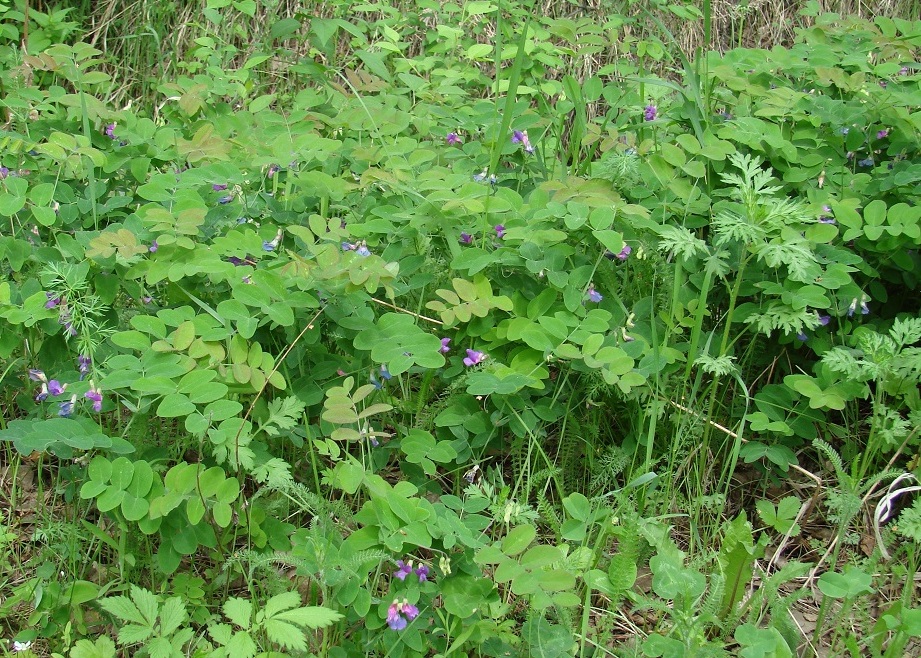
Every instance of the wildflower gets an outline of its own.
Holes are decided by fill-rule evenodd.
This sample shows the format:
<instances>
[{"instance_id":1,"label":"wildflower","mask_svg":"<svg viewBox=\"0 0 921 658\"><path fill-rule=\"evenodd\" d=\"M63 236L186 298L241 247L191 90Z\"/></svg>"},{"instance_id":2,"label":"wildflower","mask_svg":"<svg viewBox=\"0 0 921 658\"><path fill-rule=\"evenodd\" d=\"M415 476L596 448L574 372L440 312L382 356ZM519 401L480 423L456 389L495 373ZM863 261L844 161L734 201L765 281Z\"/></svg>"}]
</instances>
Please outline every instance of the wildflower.
<instances>
[{"instance_id":1,"label":"wildflower","mask_svg":"<svg viewBox=\"0 0 921 658\"><path fill-rule=\"evenodd\" d=\"M494 229L497 235L497 238L501 239L503 238L505 233L505 229L504 225L500 224L499 224L494 227Z\"/></svg>"},{"instance_id":2,"label":"wildflower","mask_svg":"<svg viewBox=\"0 0 921 658\"><path fill-rule=\"evenodd\" d=\"M407 563L402 560L397 561L398 570L392 575L402 581L409 575L413 572L412 565L411 561Z\"/></svg>"},{"instance_id":3,"label":"wildflower","mask_svg":"<svg viewBox=\"0 0 921 658\"><path fill-rule=\"evenodd\" d=\"M21 652L26 651L30 649L32 645L31 641L22 642L18 641L13 641L13 652Z\"/></svg>"},{"instance_id":4,"label":"wildflower","mask_svg":"<svg viewBox=\"0 0 921 658\"><path fill-rule=\"evenodd\" d=\"M42 383L39 391L34 398L36 402L43 402L48 397L49 391L47 383L43 382Z\"/></svg>"},{"instance_id":5,"label":"wildflower","mask_svg":"<svg viewBox=\"0 0 921 658\"><path fill-rule=\"evenodd\" d=\"M401 630L406 628L408 622L412 621L419 615L419 611L417 607L411 604L404 598L402 602L396 599L393 602L388 608L387 623L392 630Z\"/></svg>"},{"instance_id":6,"label":"wildflower","mask_svg":"<svg viewBox=\"0 0 921 658\"><path fill-rule=\"evenodd\" d=\"M603 297L600 293L595 290L593 284L590 284L586 293L588 300L594 303L598 303L602 301Z\"/></svg>"},{"instance_id":7,"label":"wildflower","mask_svg":"<svg viewBox=\"0 0 921 658\"><path fill-rule=\"evenodd\" d=\"M827 205L823 205L822 210L824 214L819 216L818 221L819 223L830 224L835 224L836 222L832 215L832 209Z\"/></svg>"},{"instance_id":8,"label":"wildflower","mask_svg":"<svg viewBox=\"0 0 921 658\"><path fill-rule=\"evenodd\" d=\"M227 189L228 185L226 184L213 184L212 187L213 191L222 191Z\"/></svg>"},{"instance_id":9,"label":"wildflower","mask_svg":"<svg viewBox=\"0 0 921 658\"><path fill-rule=\"evenodd\" d=\"M418 578L420 583L427 581L430 572L429 567L421 563L414 571Z\"/></svg>"},{"instance_id":10,"label":"wildflower","mask_svg":"<svg viewBox=\"0 0 921 658\"><path fill-rule=\"evenodd\" d=\"M838 131L840 135L844 136L848 135L849 131L849 127L840 127Z\"/></svg>"},{"instance_id":11,"label":"wildflower","mask_svg":"<svg viewBox=\"0 0 921 658\"><path fill-rule=\"evenodd\" d=\"M252 284L252 281L251 276L246 275L248 276L243 276L241 279L242 283L247 284Z\"/></svg>"},{"instance_id":12,"label":"wildflower","mask_svg":"<svg viewBox=\"0 0 921 658\"><path fill-rule=\"evenodd\" d=\"M347 242L343 242L342 241L341 246L342 251L351 251L355 249L355 245Z\"/></svg>"},{"instance_id":13,"label":"wildflower","mask_svg":"<svg viewBox=\"0 0 921 658\"><path fill-rule=\"evenodd\" d=\"M450 350L449 343L451 342L451 338L447 337L443 337L441 340L441 347L439 350L440 353L445 354L451 351Z\"/></svg>"},{"instance_id":14,"label":"wildflower","mask_svg":"<svg viewBox=\"0 0 921 658\"><path fill-rule=\"evenodd\" d=\"M860 307L862 316L863 315L868 315L870 312L869 308L866 302L866 298L864 297L863 297L860 302Z\"/></svg>"},{"instance_id":15,"label":"wildflower","mask_svg":"<svg viewBox=\"0 0 921 658\"><path fill-rule=\"evenodd\" d=\"M821 313L818 317L821 326L826 326L830 323L831 317L828 315L821 315Z\"/></svg>"},{"instance_id":16,"label":"wildflower","mask_svg":"<svg viewBox=\"0 0 921 658\"><path fill-rule=\"evenodd\" d=\"M145 296L141 298L142 303L146 305L151 303L154 299L150 296Z\"/></svg>"},{"instance_id":17,"label":"wildflower","mask_svg":"<svg viewBox=\"0 0 921 658\"><path fill-rule=\"evenodd\" d=\"M633 249L628 245L624 245L621 251L614 257L621 261L626 261Z\"/></svg>"},{"instance_id":18,"label":"wildflower","mask_svg":"<svg viewBox=\"0 0 921 658\"><path fill-rule=\"evenodd\" d=\"M73 394L70 400L61 402L59 408L58 415L61 417L69 417L72 415L73 411L77 398L76 394Z\"/></svg>"},{"instance_id":19,"label":"wildflower","mask_svg":"<svg viewBox=\"0 0 921 658\"><path fill-rule=\"evenodd\" d=\"M456 132L451 132L446 135L445 140L447 144L452 146L462 144L461 140L459 136Z\"/></svg>"},{"instance_id":20,"label":"wildflower","mask_svg":"<svg viewBox=\"0 0 921 658\"><path fill-rule=\"evenodd\" d=\"M848 317L852 317L854 315L858 301L857 298L853 298L848 308L847 315Z\"/></svg>"},{"instance_id":21,"label":"wildflower","mask_svg":"<svg viewBox=\"0 0 921 658\"><path fill-rule=\"evenodd\" d=\"M880 80L879 82L879 86L884 89L886 89L888 85L888 82L885 80Z\"/></svg>"},{"instance_id":22,"label":"wildflower","mask_svg":"<svg viewBox=\"0 0 921 658\"><path fill-rule=\"evenodd\" d=\"M229 194L221 197L218 199L218 203L222 205L224 205L228 203L233 200L234 196L233 194Z\"/></svg>"},{"instance_id":23,"label":"wildflower","mask_svg":"<svg viewBox=\"0 0 921 658\"><path fill-rule=\"evenodd\" d=\"M62 384L57 380L52 379L48 382L47 387L49 393L53 396L57 396L62 394L65 390L67 386L66 384Z\"/></svg>"},{"instance_id":24,"label":"wildflower","mask_svg":"<svg viewBox=\"0 0 921 658\"><path fill-rule=\"evenodd\" d=\"M117 138L114 132L116 126L116 122L105 125L104 133L106 136L113 140Z\"/></svg>"},{"instance_id":25,"label":"wildflower","mask_svg":"<svg viewBox=\"0 0 921 658\"><path fill-rule=\"evenodd\" d=\"M91 357L87 355L79 355L77 360L78 364L78 369L81 376L81 381L88 372L91 365L92 361ZM149 300L152 298L145 298Z\"/></svg>"},{"instance_id":26,"label":"wildflower","mask_svg":"<svg viewBox=\"0 0 921 658\"><path fill-rule=\"evenodd\" d=\"M30 380L38 382L48 382L45 374L42 370L36 369L28 369L28 375Z\"/></svg>"},{"instance_id":27,"label":"wildflower","mask_svg":"<svg viewBox=\"0 0 921 658\"><path fill-rule=\"evenodd\" d=\"M470 349L466 349L467 356L463 360L463 364L468 367L476 365L482 362L486 359L486 354L480 351Z\"/></svg>"},{"instance_id":28,"label":"wildflower","mask_svg":"<svg viewBox=\"0 0 921 658\"><path fill-rule=\"evenodd\" d=\"M282 237L282 230L279 228L274 239L270 241L263 241L262 247L264 251L269 252L274 251L277 247Z\"/></svg>"},{"instance_id":29,"label":"wildflower","mask_svg":"<svg viewBox=\"0 0 921 658\"><path fill-rule=\"evenodd\" d=\"M876 136L878 140L884 139L888 137L889 131L888 129L882 129L878 131Z\"/></svg>"},{"instance_id":30,"label":"wildflower","mask_svg":"<svg viewBox=\"0 0 921 658\"><path fill-rule=\"evenodd\" d=\"M874 160L870 157L868 157L862 160L859 160L857 164L863 167L872 167L874 164Z\"/></svg>"},{"instance_id":31,"label":"wildflower","mask_svg":"<svg viewBox=\"0 0 921 658\"><path fill-rule=\"evenodd\" d=\"M643 116L645 121L650 122L655 120L657 116L657 107L653 104L649 104L644 108L644 112Z\"/></svg>"},{"instance_id":32,"label":"wildflower","mask_svg":"<svg viewBox=\"0 0 921 658\"><path fill-rule=\"evenodd\" d=\"M149 247L149 252L152 253L156 253L158 249L158 244L157 240L154 240Z\"/></svg>"},{"instance_id":33,"label":"wildflower","mask_svg":"<svg viewBox=\"0 0 921 658\"><path fill-rule=\"evenodd\" d=\"M0 168L0 180L4 179L10 175L10 171L8 167L3 166L1 167Z\"/></svg>"},{"instance_id":34,"label":"wildflower","mask_svg":"<svg viewBox=\"0 0 921 658\"><path fill-rule=\"evenodd\" d=\"M276 164L269 165L267 172L267 177L271 178L275 176L280 170L280 166Z\"/></svg>"},{"instance_id":35,"label":"wildflower","mask_svg":"<svg viewBox=\"0 0 921 658\"><path fill-rule=\"evenodd\" d=\"M392 377L392 375L385 364L382 364L380 368L380 375L385 381L389 381Z\"/></svg>"},{"instance_id":36,"label":"wildflower","mask_svg":"<svg viewBox=\"0 0 921 658\"><path fill-rule=\"evenodd\" d=\"M808 339L808 337L805 332L801 331L796 336L797 340L804 342Z\"/></svg>"},{"instance_id":37,"label":"wildflower","mask_svg":"<svg viewBox=\"0 0 921 658\"><path fill-rule=\"evenodd\" d=\"M367 246L365 241L363 239L361 242L356 244L355 252L358 256L365 257L370 256L371 253Z\"/></svg>"},{"instance_id":38,"label":"wildflower","mask_svg":"<svg viewBox=\"0 0 921 658\"><path fill-rule=\"evenodd\" d=\"M497 177L493 174L489 176L487 169L484 168L482 172L478 174L473 175L473 180L476 182L487 182L492 185L495 185L497 182Z\"/></svg>"},{"instance_id":39,"label":"wildflower","mask_svg":"<svg viewBox=\"0 0 921 658\"><path fill-rule=\"evenodd\" d=\"M85 393L84 397L92 401L92 407L95 412L100 412L102 407L102 394L91 381L91 389Z\"/></svg>"},{"instance_id":40,"label":"wildflower","mask_svg":"<svg viewBox=\"0 0 921 658\"><path fill-rule=\"evenodd\" d=\"M45 292L47 300L45 304L45 309L54 309L62 303L62 297L50 292Z\"/></svg>"},{"instance_id":41,"label":"wildflower","mask_svg":"<svg viewBox=\"0 0 921 658\"><path fill-rule=\"evenodd\" d=\"M459 240L461 244L471 244L472 242L472 235L465 232L460 233L460 238Z\"/></svg>"},{"instance_id":42,"label":"wildflower","mask_svg":"<svg viewBox=\"0 0 921 658\"><path fill-rule=\"evenodd\" d=\"M902 76L907 75L911 72L908 66L904 66L899 70L898 75Z\"/></svg>"},{"instance_id":43,"label":"wildflower","mask_svg":"<svg viewBox=\"0 0 921 658\"><path fill-rule=\"evenodd\" d=\"M521 131L515 130L511 139L513 144L521 143L526 153L533 154L535 150L532 144L530 143L527 131Z\"/></svg>"}]
</instances>

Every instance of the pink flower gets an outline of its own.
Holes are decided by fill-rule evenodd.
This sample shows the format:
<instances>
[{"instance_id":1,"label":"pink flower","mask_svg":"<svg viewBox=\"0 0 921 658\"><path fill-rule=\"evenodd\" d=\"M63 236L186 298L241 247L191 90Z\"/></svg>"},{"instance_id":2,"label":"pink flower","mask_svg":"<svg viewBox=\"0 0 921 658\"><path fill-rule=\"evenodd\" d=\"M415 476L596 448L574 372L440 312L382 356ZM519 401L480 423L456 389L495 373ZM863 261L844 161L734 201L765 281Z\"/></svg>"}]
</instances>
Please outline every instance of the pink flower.
<instances>
[{"instance_id":1,"label":"pink flower","mask_svg":"<svg viewBox=\"0 0 921 658\"><path fill-rule=\"evenodd\" d=\"M467 356L463 360L464 366L470 367L478 364L482 362L486 359L486 354L480 351L476 351L471 349L466 349Z\"/></svg>"}]
</instances>

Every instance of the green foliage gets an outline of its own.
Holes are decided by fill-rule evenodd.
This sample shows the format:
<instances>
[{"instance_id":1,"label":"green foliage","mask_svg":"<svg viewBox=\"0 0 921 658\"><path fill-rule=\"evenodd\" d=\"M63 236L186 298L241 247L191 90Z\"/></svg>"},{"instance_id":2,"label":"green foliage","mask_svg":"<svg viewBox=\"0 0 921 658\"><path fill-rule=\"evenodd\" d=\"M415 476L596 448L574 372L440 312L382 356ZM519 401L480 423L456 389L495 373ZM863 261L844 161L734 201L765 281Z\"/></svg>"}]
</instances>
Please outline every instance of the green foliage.
<instances>
[{"instance_id":1,"label":"green foliage","mask_svg":"<svg viewBox=\"0 0 921 658\"><path fill-rule=\"evenodd\" d=\"M605 6L606 16L551 15L520 3L326 5L290 15L284 2L209 0L203 6L139 4L137 24L115 41L82 42L79 20L88 9L0 8L0 80L5 111L0 158L0 269L1 439L16 483L29 503L59 495L81 538L93 551L13 553L21 529L10 522L1 562L35 574L16 586L0 581L6 623L73 656L112 656L117 645L89 627L82 608L95 605L109 616L119 650L152 656L574 654L605 646L615 607L627 605L656 613L633 649L647 656L725 655L734 641L741 656L793 656L798 650L781 587L806 572L796 561L758 574L766 543L808 533L804 507L790 481L807 468L822 473L821 514L836 526L815 640L833 619L879 589L869 566L838 568L865 501L894 464L918 449L921 320L910 302L919 282L921 234L917 63L921 23L819 16L787 48L675 52L668 15L712 35L710 5ZM918 632L910 593L883 614L866 641L833 633L832 647L896 656ZM905 539L918 540L913 507L898 522ZM751 497L765 530L756 531L742 513ZM158 27L182 17L191 41ZM752 484L733 477L743 463L757 465ZM158 43L153 60L131 47L150 38ZM763 479L784 491L764 501ZM18 513L19 490L4 496Z\"/></svg>"}]
</instances>

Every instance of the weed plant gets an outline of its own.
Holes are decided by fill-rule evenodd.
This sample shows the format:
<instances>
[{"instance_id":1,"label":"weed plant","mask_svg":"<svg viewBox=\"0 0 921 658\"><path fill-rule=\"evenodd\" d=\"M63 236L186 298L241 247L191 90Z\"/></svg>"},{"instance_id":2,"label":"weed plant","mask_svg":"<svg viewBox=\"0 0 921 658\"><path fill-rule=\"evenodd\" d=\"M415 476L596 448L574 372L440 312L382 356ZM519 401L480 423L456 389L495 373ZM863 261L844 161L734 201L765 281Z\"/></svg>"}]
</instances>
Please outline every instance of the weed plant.
<instances>
[{"instance_id":1,"label":"weed plant","mask_svg":"<svg viewBox=\"0 0 921 658\"><path fill-rule=\"evenodd\" d=\"M119 656L672 656L915 655L921 630L915 587L918 507L910 501L921 427L921 324L918 302L921 232L921 22L896 17L822 14L810 4L786 46L748 48L762 6L556 7L489 3L380 5L325 4L320 12L280 2L210 0L155 7L0 5L4 119L0 160L0 400L0 596L0 623L10 652L78 658Z\"/></svg>"}]
</instances>

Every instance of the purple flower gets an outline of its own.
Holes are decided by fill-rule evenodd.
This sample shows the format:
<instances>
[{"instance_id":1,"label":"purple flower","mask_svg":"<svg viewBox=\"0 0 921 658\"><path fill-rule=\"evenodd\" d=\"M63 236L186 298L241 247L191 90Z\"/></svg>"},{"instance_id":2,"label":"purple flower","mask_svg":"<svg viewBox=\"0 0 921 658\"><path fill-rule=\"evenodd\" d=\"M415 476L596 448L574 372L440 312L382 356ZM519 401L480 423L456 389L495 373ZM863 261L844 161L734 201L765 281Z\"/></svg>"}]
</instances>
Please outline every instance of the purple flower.
<instances>
[{"instance_id":1,"label":"purple flower","mask_svg":"<svg viewBox=\"0 0 921 658\"><path fill-rule=\"evenodd\" d=\"M511 140L512 144L522 143L525 138L525 133L522 131L514 130Z\"/></svg>"},{"instance_id":2,"label":"purple flower","mask_svg":"<svg viewBox=\"0 0 921 658\"><path fill-rule=\"evenodd\" d=\"M391 630L401 630L406 628L408 621L401 615L402 605L396 600L388 607L387 622Z\"/></svg>"},{"instance_id":3,"label":"purple flower","mask_svg":"<svg viewBox=\"0 0 921 658\"><path fill-rule=\"evenodd\" d=\"M797 340L804 342L808 339L808 337L805 332L801 331L796 336Z\"/></svg>"},{"instance_id":4,"label":"purple flower","mask_svg":"<svg viewBox=\"0 0 921 658\"><path fill-rule=\"evenodd\" d=\"M904 66L899 70L898 75L902 76L907 75L909 74L910 70L908 66Z\"/></svg>"},{"instance_id":5,"label":"purple flower","mask_svg":"<svg viewBox=\"0 0 921 658\"><path fill-rule=\"evenodd\" d=\"M158 249L159 246L157 240L154 240L149 247L149 252L152 253L156 253Z\"/></svg>"},{"instance_id":6,"label":"purple flower","mask_svg":"<svg viewBox=\"0 0 921 658\"><path fill-rule=\"evenodd\" d=\"M146 304L150 304L153 300L154 299L150 296L145 296L141 298L142 303Z\"/></svg>"},{"instance_id":7,"label":"purple flower","mask_svg":"<svg viewBox=\"0 0 921 658\"><path fill-rule=\"evenodd\" d=\"M879 82L879 86L884 89L886 89L888 85L888 82L885 80L880 80Z\"/></svg>"},{"instance_id":8,"label":"purple flower","mask_svg":"<svg viewBox=\"0 0 921 658\"><path fill-rule=\"evenodd\" d=\"M624 245L621 251L614 257L621 261L626 261L633 249L628 245Z\"/></svg>"},{"instance_id":9,"label":"purple flower","mask_svg":"<svg viewBox=\"0 0 921 658\"><path fill-rule=\"evenodd\" d=\"M456 132L451 132L446 135L445 140L447 144L452 146L461 144L461 140L459 136Z\"/></svg>"},{"instance_id":10,"label":"purple flower","mask_svg":"<svg viewBox=\"0 0 921 658\"><path fill-rule=\"evenodd\" d=\"M10 175L10 171L8 167L3 166L1 167L0 168L0 180L4 179Z\"/></svg>"},{"instance_id":11,"label":"purple flower","mask_svg":"<svg viewBox=\"0 0 921 658\"><path fill-rule=\"evenodd\" d=\"M47 380L45 373L41 370L37 369L29 369L28 372L29 379L36 382L46 382Z\"/></svg>"},{"instance_id":12,"label":"purple flower","mask_svg":"<svg viewBox=\"0 0 921 658\"><path fill-rule=\"evenodd\" d=\"M603 297L600 293L595 290L593 284L590 284L586 293L588 300L594 303L598 303L602 301Z\"/></svg>"},{"instance_id":13,"label":"purple flower","mask_svg":"<svg viewBox=\"0 0 921 658\"><path fill-rule=\"evenodd\" d=\"M384 381L388 381L392 379L392 375L385 364L382 364L380 368L380 374Z\"/></svg>"},{"instance_id":14,"label":"purple flower","mask_svg":"<svg viewBox=\"0 0 921 658\"><path fill-rule=\"evenodd\" d=\"M116 135L114 133L116 126L115 122L106 125L104 130L104 134L111 139L116 139Z\"/></svg>"},{"instance_id":15,"label":"purple flower","mask_svg":"<svg viewBox=\"0 0 921 658\"><path fill-rule=\"evenodd\" d=\"M408 622L412 621L419 615L419 611L417 607L411 604L404 598L402 602L395 599L388 609L387 618L387 623L392 630L402 630L406 628Z\"/></svg>"},{"instance_id":16,"label":"purple flower","mask_svg":"<svg viewBox=\"0 0 921 658\"><path fill-rule=\"evenodd\" d=\"M213 184L212 187L213 191L222 191L227 189L228 185L226 184Z\"/></svg>"},{"instance_id":17,"label":"purple flower","mask_svg":"<svg viewBox=\"0 0 921 658\"><path fill-rule=\"evenodd\" d=\"M44 381L41 385L39 392L34 398L36 402L41 402L48 398L49 391L48 386Z\"/></svg>"},{"instance_id":18,"label":"purple flower","mask_svg":"<svg viewBox=\"0 0 921 658\"><path fill-rule=\"evenodd\" d=\"M466 349L467 356L463 360L463 364L468 367L476 365L482 362L486 359L486 355L483 352L470 349Z\"/></svg>"},{"instance_id":19,"label":"purple flower","mask_svg":"<svg viewBox=\"0 0 921 658\"><path fill-rule=\"evenodd\" d=\"M888 129L882 129L877 132L876 136L878 140L884 139L888 137L889 131Z\"/></svg>"},{"instance_id":20,"label":"purple flower","mask_svg":"<svg viewBox=\"0 0 921 658\"><path fill-rule=\"evenodd\" d=\"M234 197L233 194L229 194L221 197L218 199L218 203L224 205L228 203L233 200Z\"/></svg>"},{"instance_id":21,"label":"purple flower","mask_svg":"<svg viewBox=\"0 0 921 658\"><path fill-rule=\"evenodd\" d=\"M53 309L60 305L62 301L62 297L50 292L45 292L47 300L45 306L46 309Z\"/></svg>"},{"instance_id":22,"label":"purple flower","mask_svg":"<svg viewBox=\"0 0 921 658\"><path fill-rule=\"evenodd\" d=\"M644 108L644 112L643 116L645 121L654 121L657 116L657 107L653 104L649 104Z\"/></svg>"},{"instance_id":23,"label":"purple flower","mask_svg":"<svg viewBox=\"0 0 921 658\"><path fill-rule=\"evenodd\" d=\"M494 227L494 229L497 235L497 238L501 239L503 238L505 233L505 229L504 225L500 224L499 224Z\"/></svg>"},{"instance_id":24,"label":"purple flower","mask_svg":"<svg viewBox=\"0 0 921 658\"><path fill-rule=\"evenodd\" d=\"M63 324L66 334L71 337L76 337L78 334L78 332L70 321L63 322Z\"/></svg>"},{"instance_id":25,"label":"purple flower","mask_svg":"<svg viewBox=\"0 0 921 658\"><path fill-rule=\"evenodd\" d=\"M57 396L62 394L66 390L67 384L62 384L57 380L52 379L48 383L48 392L53 396Z\"/></svg>"},{"instance_id":26,"label":"purple flower","mask_svg":"<svg viewBox=\"0 0 921 658\"><path fill-rule=\"evenodd\" d=\"M358 256L365 257L370 256L371 253L367 246L364 240L357 244L356 245L355 252Z\"/></svg>"},{"instance_id":27,"label":"purple flower","mask_svg":"<svg viewBox=\"0 0 921 658\"><path fill-rule=\"evenodd\" d=\"M874 164L874 160L870 157L865 158L867 159L859 160L857 164L863 167L872 167Z\"/></svg>"},{"instance_id":28,"label":"purple flower","mask_svg":"<svg viewBox=\"0 0 921 658\"><path fill-rule=\"evenodd\" d=\"M267 177L271 178L275 176L280 170L280 166L276 164L269 165L267 172Z\"/></svg>"},{"instance_id":29,"label":"purple flower","mask_svg":"<svg viewBox=\"0 0 921 658\"><path fill-rule=\"evenodd\" d=\"M70 400L61 402L59 408L58 415L61 417L71 417L75 405L77 397L75 393Z\"/></svg>"},{"instance_id":30,"label":"purple flower","mask_svg":"<svg viewBox=\"0 0 921 658\"><path fill-rule=\"evenodd\" d=\"M402 604L402 612L406 617L407 621L413 621L419 615L419 611L417 607L413 605L408 603L405 598Z\"/></svg>"},{"instance_id":31,"label":"purple flower","mask_svg":"<svg viewBox=\"0 0 921 658\"><path fill-rule=\"evenodd\" d=\"M402 560L397 561L398 570L392 575L402 581L409 575L412 573L412 567L411 562L407 563Z\"/></svg>"},{"instance_id":32,"label":"purple flower","mask_svg":"<svg viewBox=\"0 0 921 658\"><path fill-rule=\"evenodd\" d=\"M102 403L102 395L100 391L94 387L90 387L92 388L84 394L85 398L86 398L92 401L92 406L93 410L97 413L101 411Z\"/></svg>"},{"instance_id":33,"label":"purple flower","mask_svg":"<svg viewBox=\"0 0 921 658\"><path fill-rule=\"evenodd\" d=\"M264 251L269 252L270 252L274 251L277 245L275 244L271 241L263 241L262 247Z\"/></svg>"},{"instance_id":34,"label":"purple flower","mask_svg":"<svg viewBox=\"0 0 921 658\"><path fill-rule=\"evenodd\" d=\"M342 242L341 245L341 249L345 252L355 250L356 246L356 245L346 242Z\"/></svg>"},{"instance_id":35,"label":"purple flower","mask_svg":"<svg viewBox=\"0 0 921 658\"><path fill-rule=\"evenodd\" d=\"M79 355L77 360L78 364L78 368L81 376L81 381L86 374L87 374L92 363L91 357L87 355Z\"/></svg>"},{"instance_id":36,"label":"purple flower","mask_svg":"<svg viewBox=\"0 0 921 658\"><path fill-rule=\"evenodd\" d=\"M513 144L516 143L521 143L526 153L533 154L535 150L529 139L527 131L521 131L515 130L511 140Z\"/></svg>"},{"instance_id":37,"label":"purple flower","mask_svg":"<svg viewBox=\"0 0 921 658\"><path fill-rule=\"evenodd\" d=\"M451 338L447 337L443 337L441 340L441 347L439 350L440 353L445 354L451 351L450 350L449 343L451 342Z\"/></svg>"},{"instance_id":38,"label":"purple flower","mask_svg":"<svg viewBox=\"0 0 921 658\"><path fill-rule=\"evenodd\" d=\"M862 300L860 303L861 313L863 315L868 315L870 312L870 310L866 302L867 301Z\"/></svg>"},{"instance_id":39,"label":"purple flower","mask_svg":"<svg viewBox=\"0 0 921 658\"><path fill-rule=\"evenodd\" d=\"M460 233L460 238L459 240L461 244L471 244L472 242L472 235L465 232Z\"/></svg>"},{"instance_id":40,"label":"purple flower","mask_svg":"<svg viewBox=\"0 0 921 658\"><path fill-rule=\"evenodd\" d=\"M427 565L421 564L416 568L414 573L418 576L419 582L423 582L427 581L430 571ZM415 612L418 614L418 611ZM405 613L405 607L404 610Z\"/></svg>"}]
</instances>

